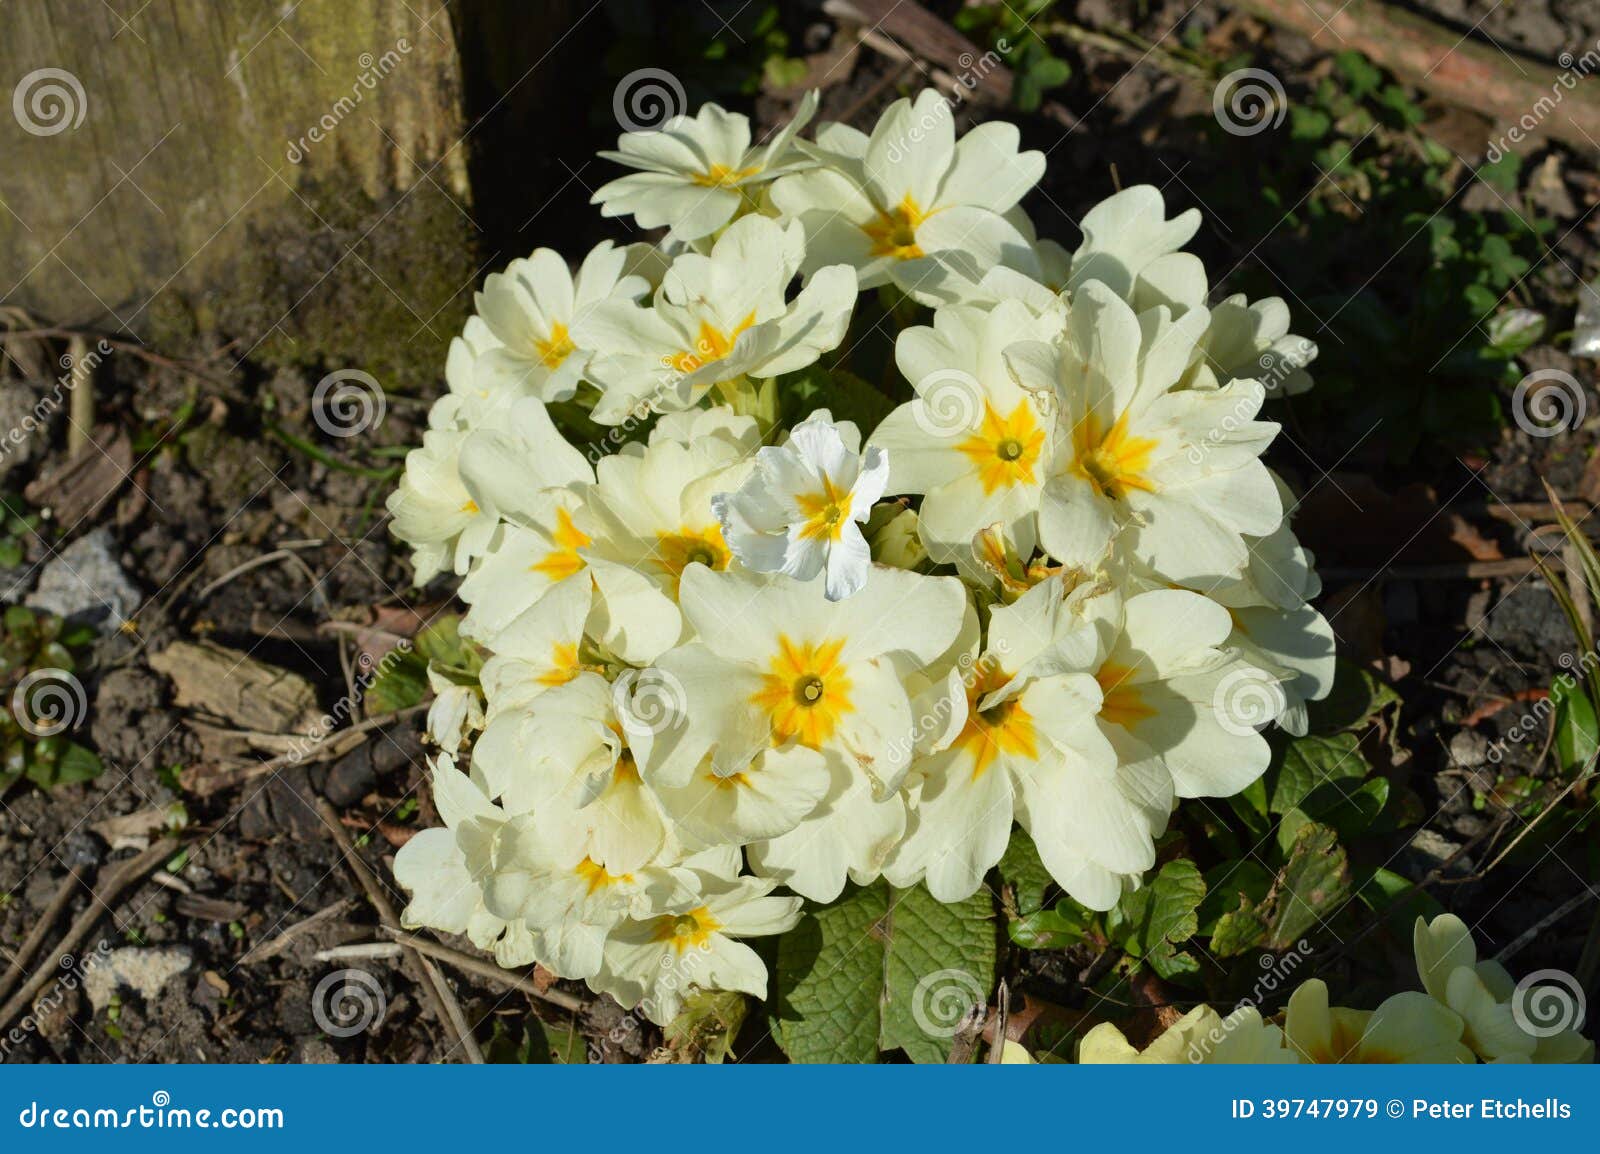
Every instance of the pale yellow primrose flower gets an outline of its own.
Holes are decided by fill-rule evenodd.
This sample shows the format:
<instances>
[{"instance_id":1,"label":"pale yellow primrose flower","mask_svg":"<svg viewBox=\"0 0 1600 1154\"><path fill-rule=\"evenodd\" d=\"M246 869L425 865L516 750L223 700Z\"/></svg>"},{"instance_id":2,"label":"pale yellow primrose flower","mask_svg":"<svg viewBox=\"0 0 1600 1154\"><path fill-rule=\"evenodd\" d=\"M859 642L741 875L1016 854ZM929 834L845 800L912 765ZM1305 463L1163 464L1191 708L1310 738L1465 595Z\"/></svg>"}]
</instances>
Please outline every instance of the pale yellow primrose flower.
<instances>
[{"instance_id":1,"label":"pale yellow primrose flower","mask_svg":"<svg viewBox=\"0 0 1600 1154\"><path fill-rule=\"evenodd\" d=\"M716 572L694 563L683 573L679 604L698 640L662 655L657 668L683 688L683 723L656 736L645 775L666 789L683 788L706 767L738 788L761 750L795 743L823 754L832 781L820 807L791 832L750 846L752 868L817 901L829 901L841 891L848 875L862 885L874 880L905 829L906 801L898 792L910 764L916 735L904 675L930 663L950 645L961 626L967 601L960 581L874 566L862 591L838 602L827 600L820 583L734 572Z\"/></svg>"},{"instance_id":2,"label":"pale yellow primrose flower","mask_svg":"<svg viewBox=\"0 0 1600 1154\"><path fill-rule=\"evenodd\" d=\"M652 410L662 412L685 409L699 401L714 385L732 385L744 378L770 378L805 368L839 344L847 330L858 288L854 270L843 263L818 270L791 301L786 292L804 257L804 233L796 221L783 224L761 216L744 216L719 234L708 253L678 253L647 306L613 297L590 308L574 328L574 340L597 351L586 374L603 392L592 413L597 422L614 425Z\"/></svg>"},{"instance_id":3,"label":"pale yellow primrose flower","mask_svg":"<svg viewBox=\"0 0 1600 1154\"><path fill-rule=\"evenodd\" d=\"M1469 928L1454 914L1442 914L1429 923L1419 917L1414 926L1414 947L1419 975L1428 994L1458 1015L1464 1023L1463 1041L1484 1061L1524 1061L1558 1063L1593 1061L1594 1045L1571 1028L1544 1037L1535 1036L1519 1024L1511 1006L1516 984L1504 967L1494 960L1479 961Z\"/></svg>"},{"instance_id":4,"label":"pale yellow primrose flower","mask_svg":"<svg viewBox=\"0 0 1600 1154\"><path fill-rule=\"evenodd\" d=\"M930 555L937 561L958 561L969 553L973 535L998 521L1021 552L1031 552L1036 541L1036 515L1055 449L1055 422L1045 399L1020 387L1006 365L1005 350L1020 343L1049 339L1055 322L1037 317L1018 301L1004 301L987 311L967 306L937 309L931 326L908 326L896 339L896 364L917 395L894 410L871 435L868 442L889 452L888 492L923 495L918 528Z\"/></svg>"},{"instance_id":5,"label":"pale yellow primrose flower","mask_svg":"<svg viewBox=\"0 0 1600 1154\"><path fill-rule=\"evenodd\" d=\"M781 179L772 187L772 202L785 217L798 220L806 229L806 272L843 262L857 269L863 289L884 283L899 262L929 267L933 253L957 254L973 272L1001 263L1037 273L1037 259L1030 241L1007 216L1044 173L1045 155L1036 151L1019 151L1019 134L1014 125L996 122L980 125L956 141L952 109L943 94L928 88L915 98L898 100L886 110L869 136L843 125L822 125L815 145L802 147L823 162L822 166Z\"/></svg>"},{"instance_id":6,"label":"pale yellow primrose flower","mask_svg":"<svg viewBox=\"0 0 1600 1154\"><path fill-rule=\"evenodd\" d=\"M669 227L671 240L688 243L711 235L741 215L757 210L761 187L778 177L813 166L816 162L793 146L796 137L815 114L820 98L815 90L804 95L793 119L776 132L768 143L752 147L749 120L740 113L730 113L714 103L704 104L694 116L673 116L659 130L628 132L619 137L617 150L598 153L600 157L641 171L613 179L595 192L590 203L599 204L604 218L632 215L640 228Z\"/></svg>"},{"instance_id":7,"label":"pale yellow primrose flower","mask_svg":"<svg viewBox=\"0 0 1600 1154\"><path fill-rule=\"evenodd\" d=\"M1189 1012L1141 1051L1132 1046L1114 1023L1100 1023L1080 1039L1078 1057L1079 1064L1295 1064L1300 1060L1293 1050L1285 1048L1283 1030L1264 1021L1255 1006L1241 1006L1225 1019L1209 1006L1202 1005Z\"/></svg>"},{"instance_id":8,"label":"pale yellow primrose flower","mask_svg":"<svg viewBox=\"0 0 1600 1154\"><path fill-rule=\"evenodd\" d=\"M798 923L802 901L796 897L769 896L779 883L766 879L728 876L697 870L699 893L665 905L651 918L626 920L611 931L605 946L602 968L589 982L595 991L611 994L626 1009L640 1008L650 1020L662 1025L675 1018L685 997L695 989L716 989L743 992L764 1000L767 995L767 973L759 954L737 939L783 933Z\"/></svg>"},{"instance_id":9,"label":"pale yellow primrose flower","mask_svg":"<svg viewBox=\"0 0 1600 1154\"><path fill-rule=\"evenodd\" d=\"M537 960L533 931L521 920L503 918L487 908L480 874L469 861L467 848L496 833L508 816L489 800L481 786L456 769L453 757L442 755L433 760L432 775L434 802L445 825L418 832L397 851L394 864L395 881L412 896L400 918L406 928L430 927L445 933L466 934L479 949L492 950L498 964L509 968L529 965Z\"/></svg>"},{"instance_id":10,"label":"pale yellow primrose flower","mask_svg":"<svg viewBox=\"0 0 1600 1154\"><path fill-rule=\"evenodd\" d=\"M481 355L476 366L477 386L486 395L503 393L555 401L570 399L583 378L594 350L578 347L572 332L588 309L610 297L636 301L651 288L646 278L625 271L635 253L604 240L587 255L575 278L563 257L551 249L539 248L529 258L513 260L503 272L490 274L475 298L475 309L499 344Z\"/></svg>"},{"instance_id":11,"label":"pale yellow primrose flower","mask_svg":"<svg viewBox=\"0 0 1600 1154\"><path fill-rule=\"evenodd\" d=\"M1128 756L1135 742L1100 720L1105 697L1094 675L1101 646L1094 625L1080 611L1088 586L1070 592L1059 576L1036 586L1011 606L993 608L987 648L980 656L975 642L951 672L929 715L951 719L916 767L921 788L906 836L884 870L891 883L902 888L923 880L937 900L952 902L971 896L1004 852L1015 820L1031 832L1045 866L1072 897L1095 909L1110 909L1129 881L1155 864L1154 838L1164 830L1174 797L1172 777L1163 762L1151 755Z\"/></svg>"},{"instance_id":12,"label":"pale yellow primrose flower","mask_svg":"<svg viewBox=\"0 0 1600 1154\"><path fill-rule=\"evenodd\" d=\"M1304 982L1291 997L1285 1013L1284 1033L1288 1044L1305 1063L1328 1064L1474 1063L1474 1053L1462 1040L1464 1025L1460 1017L1425 994L1411 991L1394 994L1372 1012L1329 1006L1327 985L1317 978Z\"/></svg>"},{"instance_id":13,"label":"pale yellow primrose flower","mask_svg":"<svg viewBox=\"0 0 1600 1154\"><path fill-rule=\"evenodd\" d=\"M1259 382L1239 379L1222 388L1174 390L1209 319L1204 309L1192 309L1176 319L1163 307L1138 314L1108 287L1094 280L1076 290L1064 339L1059 345L1032 340L1008 347L1004 356L1018 384L1030 393L1055 397L1058 449L1046 466L1038 513L1040 545L1053 557L1068 564L1097 566L1109 547L1169 582L1187 584L1240 577L1250 559L1245 537L1272 534L1283 520L1283 506L1274 481L1259 459L1278 431L1277 424L1254 420L1266 394Z\"/></svg>"}]
</instances>

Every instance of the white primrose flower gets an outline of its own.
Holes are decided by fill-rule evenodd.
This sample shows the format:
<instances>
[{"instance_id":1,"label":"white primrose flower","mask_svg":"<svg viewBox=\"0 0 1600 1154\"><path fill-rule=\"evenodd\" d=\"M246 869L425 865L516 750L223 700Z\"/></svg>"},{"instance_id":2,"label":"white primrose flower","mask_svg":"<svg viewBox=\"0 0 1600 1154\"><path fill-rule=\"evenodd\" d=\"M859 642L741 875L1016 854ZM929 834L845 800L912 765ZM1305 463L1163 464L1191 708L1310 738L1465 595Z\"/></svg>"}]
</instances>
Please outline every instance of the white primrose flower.
<instances>
[{"instance_id":1,"label":"white primrose flower","mask_svg":"<svg viewBox=\"0 0 1600 1154\"><path fill-rule=\"evenodd\" d=\"M936 899L952 903L972 895L1005 851L1014 818L1032 833L1044 865L1073 898L1097 910L1114 906L1126 883L1155 864L1154 838L1163 832L1174 801L1172 776L1160 759L1124 740L1119 751L1100 722L1102 691L1094 675L1100 648L1093 623L1083 617L1076 604L1096 593L1088 583L1070 591L1059 575L1035 586L1013 605L992 610L987 648L980 656L975 648L948 674L945 696L936 702L937 716L949 716L944 733L915 768L921 787L907 835L884 870L892 884L904 887L923 880Z\"/></svg>"},{"instance_id":2,"label":"white primrose flower","mask_svg":"<svg viewBox=\"0 0 1600 1154\"><path fill-rule=\"evenodd\" d=\"M818 410L793 429L785 445L762 447L756 454L755 467L738 491L714 494L711 501L725 541L742 564L757 572L782 573L805 582L826 571L825 588L829 601L855 595L865 583L871 562L868 544L856 522L865 522L886 487L889 466L885 452L878 447L860 453L860 433L852 422L833 423L829 410Z\"/></svg>"},{"instance_id":3,"label":"white primrose flower","mask_svg":"<svg viewBox=\"0 0 1600 1154\"><path fill-rule=\"evenodd\" d=\"M824 754L831 780L822 804L792 831L749 847L753 869L814 900L829 901L841 891L847 875L864 884L874 879L905 828L905 801L896 793L909 767L914 740L912 711L903 681L905 672L928 665L953 642L964 618L966 595L958 580L874 567L862 592L841 601L828 601L818 584L734 572L720 573L693 564L683 575L680 606L698 639L659 658L658 668L683 689L683 724L657 735L645 764L647 778L661 789L682 788L707 769L721 777L750 776L758 752L795 743Z\"/></svg>"},{"instance_id":4,"label":"white primrose flower","mask_svg":"<svg viewBox=\"0 0 1600 1154\"><path fill-rule=\"evenodd\" d=\"M677 1017L686 996L698 988L743 992L764 1000L767 993L767 972L759 954L736 939L784 933L799 921L801 899L770 896L778 882L770 879L724 876L697 868L699 895L686 897L646 919L630 919L612 929L605 944L602 969L588 981L594 991L610 994L627 1010L638 1008L652 1021L664 1025Z\"/></svg>"},{"instance_id":5,"label":"white primrose flower","mask_svg":"<svg viewBox=\"0 0 1600 1154\"><path fill-rule=\"evenodd\" d=\"M441 755L432 762L433 798L445 826L419 831L396 852L394 866L395 881L412 896L401 916L402 925L412 929L426 927L448 934L466 934L478 948L492 950L498 963L506 968L530 965L536 960L533 934L522 920L503 918L487 909L480 877L469 862L467 848L494 834L506 820L506 815L488 799L479 785L456 769L453 757Z\"/></svg>"},{"instance_id":6,"label":"white primrose flower","mask_svg":"<svg viewBox=\"0 0 1600 1154\"><path fill-rule=\"evenodd\" d=\"M883 284L899 262L922 262L934 253L955 253L970 270L1005 264L1033 274L1038 272L1032 245L1008 215L1045 172L1044 154L1018 151L1019 133L1013 125L995 121L980 125L956 141L952 109L943 94L927 88L913 100L897 100L884 112L870 136L838 124L819 127L816 145L808 147L824 165L775 182L770 193L777 209L806 228L806 273L842 262L856 268L863 289ZM915 285L916 271L905 271Z\"/></svg>"},{"instance_id":7,"label":"white primrose flower","mask_svg":"<svg viewBox=\"0 0 1600 1154\"><path fill-rule=\"evenodd\" d=\"M1021 552L1031 552L1036 539L1035 517L1054 452L1055 432L1051 389L1031 395L1013 379L1003 355L1008 347L1046 341L1058 327L1015 301L1003 301L988 311L958 305L937 310L932 327L905 328L896 340L896 362L918 395L892 412L870 436L869 444L889 451L888 493L923 494L918 532L935 561L951 562L970 552L973 535L998 521Z\"/></svg>"},{"instance_id":8,"label":"white primrose flower","mask_svg":"<svg viewBox=\"0 0 1600 1154\"><path fill-rule=\"evenodd\" d=\"M1192 309L1174 321L1164 307L1139 314L1099 282L1088 282L1075 293L1062 345L1028 341L1008 348L1005 357L1020 386L1031 391L1054 392L1058 406L1058 448L1040 499L1039 536L1043 549L1066 564L1097 564L1110 544L1167 581L1185 584L1240 576L1250 556L1245 537L1271 534L1282 521L1282 503L1272 478L1258 458L1279 430L1276 424L1253 420L1266 394L1260 383L1240 379L1223 388L1173 390L1208 319L1204 309Z\"/></svg>"},{"instance_id":9,"label":"white primrose flower","mask_svg":"<svg viewBox=\"0 0 1600 1154\"><path fill-rule=\"evenodd\" d=\"M687 243L712 235L737 217L757 210L765 183L816 163L793 147L796 136L809 122L818 108L818 95L814 90L803 97L793 119L778 130L766 144L752 147L750 123L743 114L729 113L715 103L704 104L694 116L675 115L658 130L623 133L616 151L602 151L600 157L641 171L613 179L594 193L591 203L600 205L604 218L632 215L640 228L669 227L669 239Z\"/></svg>"},{"instance_id":10,"label":"white primrose flower","mask_svg":"<svg viewBox=\"0 0 1600 1154\"><path fill-rule=\"evenodd\" d=\"M594 350L577 346L572 332L589 309L606 299L637 300L651 288L645 277L625 273L635 253L604 240L587 255L575 277L563 257L551 249L539 248L530 257L513 260L503 272L490 274L475 298L475 308L499 344L480 356L476 369L479 387L487 392L537 397L548 402L570 399L584 375Z\"/></svg>"},{"instance_id":11,"label":"white primrose flower","mask_svg":"<svg viewBox=\"0 0 1600 1154\"><path fill-rule=\"evenodd\" d=\"M797 222L784 226L764 216L745 216L734 222L716 240L708 254L686 251L676 256L648 306L613 299L597 305L578 323L576 340L601 351L590 364L589 375L604 392L592 415L601 424L616 424L643 410L669 411L691 407L715 384L735 382L744 377L769 378L806 367L843 340L858 289L854 269L841 264L817 271L792 301L785 294L804 257L804 234Z\"/></svg>"}]
</instances>

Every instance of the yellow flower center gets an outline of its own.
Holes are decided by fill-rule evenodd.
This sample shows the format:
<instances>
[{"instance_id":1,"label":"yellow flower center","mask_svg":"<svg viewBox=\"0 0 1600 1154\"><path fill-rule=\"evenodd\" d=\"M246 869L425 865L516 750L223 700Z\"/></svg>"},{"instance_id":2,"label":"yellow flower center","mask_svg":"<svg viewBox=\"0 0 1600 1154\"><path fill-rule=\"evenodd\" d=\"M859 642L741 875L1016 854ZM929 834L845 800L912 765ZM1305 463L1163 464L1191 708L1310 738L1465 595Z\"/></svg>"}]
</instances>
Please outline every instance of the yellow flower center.
<instances>
[{"instance_id":1,"label":"yellow flower center","mask_svg":"<svg viewBox=\"0 0 1600 1154\"><path fill-rule=\"evenodd\" d=\"M550 687L566 684L576 678L580 670L578 647L576 643L555 643L552 647L550 668L536 679L538 684Z\"/></svg>"},{"instance_id":2,"label":"yellow flower center","mask_svg":"<svg viewBox=\"0 0 1600 1154\"><path fill-rule=\"evenodd\" d=\"M480 513L480 508L474 500L468 499L459 509L460 513L468 515L476 515Z\"/></svg>"},{"instance_id":3,"label":"yellow flower center","mask_svg":"<svg viewBox=\"0 0 1600 1154\"><path fill-rule=\"evenodd\" d=\"M1073 428L1074 455L1073 472L1091 481L1103 495L1114 500L1124 500L1130 490L1155 491L1155 485L1145 475L1157 444L1154 439L1131 436L1128 431L1128 414L1124 413L1108 430L1102 430L1098 419L1092 412Z\"/></svg>"},{"instance_id":4,"label":"yellow flower center","mask_svg":"<svg viewBox=\"0 0 1600 1154\"><path fill-rule=\"evenodd\" d=\"M1034 483L1036 466L1046 437L1026 401L1022 401L1007 415L1002 416L986 400L983 420L978 430L956 446L977 468L980 481L987 496L1003 486Z\"/></svg>"},{"instance_id":5,"label":"yellow flower center","mask_svg":"<svg viewBox=\"0 0 1600 1154\"><path fill-rule=\"evenodd\" d=\"M762 168L758 165L737 169L722 164L712 164L705 172L694 174L693 182L704 187L732 188L740 184L743 180L760 172Z\"/></svg>"},{"instance_id":6,"label":"yellow flower center","mask_svg":"<svg viewBox=\"0 0 1600 1154\"><path fill-rule=\"evenodd\" d=\"M968 719L954 744L972 758L972 780L981 778L1001 754L1035 760L1038 756L1037 735L1032 717L1014 697L980 712L977 705L985 696L1005 685L1010 676L988 657L980 660L977 675L967 689Z\"/></svg>"},{"instance_id":7,"label":"yellow flower center","mask_svg":"<svg viewBox=\"0 0 1600 1154\"><path fill-rule=\"evenodd\" d=\"M556 370L570 354L576 349L570 337L568 327L559 321L552 324L549 338L544 340L536 338L533 343L536 353L547 369Z\"/></svg>"},{"instance_id":8,"label":"yellow flower center","mask_svg":"<svg viewBox=\"0 0 1600 1154\"><path fill-rule=\"evenodd\" d=\"M714 524L704 529L696 530L686 526L676 533L658 533L657 555L653 563L669 577L676 597L683 572L690 564L700 563L715 571L724 571L730 563L732 555L723 538L720 525Z\"/></svg>"},{"instance_id":9,"label":"yellow flower center","mask_svg":"<svg viewBox=\"0 0 1600 1154\"><path fill-rule=\"evenodd\" d=\"M833 736L843 715L854 710L850 697L853 684L838 660L845 641L796 644L786 636L779 636L779 652L771 659L770 672L762 675L762 687L750 700L770 714L772 736L775 746L793 738L809 748L818 749Z\"/></svg>"},{"instance_id":10,"label":"yellow flower center","mask_svg":"<svg viewBox=\"0 0 1600 1154\"><path fill-rule=\"evenodd\" d=\"M880 211L876 219L861 227L873 243L872 254L876 256L889 255L901 260L921 257L925 254L916 242L916 229L931 213L925 212L908 192L899 205L887 211Z\"/></svg>"},{"instance_id":11,"label":"yellow flower center","mask_svg":"<svg viewBox=\"0 0 1600 1154\"><path fill-rule=\"evenodd\" d=\"M1110 723L1127 727L1153 715L1157 711L1143 701L1137 686L1129 683L1134 673L1134 668L1107 661L1094 676L1102 691L1103 699L1099 716Z\"/></svg>"},{"instance_id":12,"label":"yellow flower center","mask_svg":"<svg viewBox=\"0 0 1600 1154\"><path fill-rule=\"evenodd\" d=\"M613 874L590 858L586 857L573 869L579 879L585 882L591 894L610 886L621 883L632 883L633 875L627 873Z\"/></svg>"},{"instance_id":13,"label":"yellow flower center","mask_svg":"<svg viewBox=\"0 0 1600 1154\"><path fill-rule=\"evenodd\" d=\"M851 496L849 492L839 490L830 478L824 475L821 492L797 495L795 500L805 518L799 534L804 539L839 539L850 518Z\"/></svg>"},{"instance_id":14,"label":"yellow flower center","mask_svg":"<svg viewBox=\"0 0 1600 1154\"><path fill-rule=\"evenodd\" d=\"M689 948L703 946L714 932L721 928L721 924L711 914L707 907L703 906L684 914L662 916L655 919L653 937L655 941L669 943L679 954Z\"/></svg>"},{"instance_id":15,"label":"yellow flower center","mask_svg":"<svg viewBox=\"0 0 1600 1154\"><path fill-rule=\"evenodd\" d=\"M755 313L752 311L730 331L725 332L702 319L694 348L682 351L667 358L667 363L673 368L685 374L692 373L707 364L726 357L731 351L738 336L755 324Z\"/></svg>"},{"instance_id":16,"label":"yellow flower center","mask_svg":"<svg viewBox=\"0 0 1600 1154\"><path fill-rule=\"evenodd\" d=\"M584 567L585 563L576 550L591 543L591 538L576 527L568 510L564 508L557 508L557 528L550 534L552 542L558 546L530 567L532 571L539 572L554 582L570 577Z\"/></svg>"}]
</instances>

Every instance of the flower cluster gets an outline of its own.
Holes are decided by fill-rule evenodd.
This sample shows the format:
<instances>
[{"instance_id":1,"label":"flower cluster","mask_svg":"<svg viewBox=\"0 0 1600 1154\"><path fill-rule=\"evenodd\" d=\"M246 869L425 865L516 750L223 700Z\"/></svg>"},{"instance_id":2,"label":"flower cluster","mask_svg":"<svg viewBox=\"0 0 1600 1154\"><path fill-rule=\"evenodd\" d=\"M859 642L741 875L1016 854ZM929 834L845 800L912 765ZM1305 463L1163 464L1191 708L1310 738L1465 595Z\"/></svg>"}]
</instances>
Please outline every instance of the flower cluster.
<instances>
[{"instance_id":1,"label":"flower cluster","mask_svg":"<svg viewBox=\"0 0 1600 1154\"><path fill-rule=\"evenodd\" d=\"M390 503L394 532L411 545L419 584L448 569L461 576L462 632L489 654L477 680L442 670L436 680L434 790L445 826L413 837L395 861L412 924L465 933L508 965L538 961L664 1023L695 987L766 994L766 969L741 938L787 930L802 907L882 877L952 902L974 894L1020 824L1067 893L1102 911L1142 880L1178 799L1234 795L1268 766L1267 724L1304 733L1306 704L1331 688L1333 633L1309 603L1319 590L1311 559L1287 525L1292 496L1259 460L1278 428L1256 416L1269 395L1305 388L1314 346L1291 333L1281 300L1212 304L1202 263L1181 249L1199 227L1194 209L1170 220L1155 188L1129 187L1087 213L1075 252L1038 237L1018 203L1045 171L1009 124L987 123L957 139L951 107L933 91L892 104L870 134L831 123L802 138L816 99L765 145L753 145L748 120L712 105L621 141L606 157L635 170L597 190L602 212L668 231L658 245L598 245L577 268L545 248L489 277L446 365L448 385ZM818 393L819 357L848 355L858 295L871 288L901 327L892 349L900 390L864 429L847 390ZM557 419L609 426L614 453L585 455L563 435ZM799 395L830 406L794 413Z\"/></svg>"},{"instance_id":2,"label":"flower cluster","mask_svg":"<svg viewBox=\"0 0 1600 1154\"><path fill-rule=\"evenodd\" d=\"M1329 988L1318 978L1302 983L1288 1001L1279 1025L1265 1020L1255 1006L1241 1005L1224 1018L1208 1005L1197 1006L1140 1052L1109 1022L1094 1027L1079 1042L1080 1063L1355 1064L1456 1063L1492 1062L1587 1063L1593 1060L1594 1044L1577 1033L1583 1017L1577 997L1552 986L1542 995L1537 987L1519 986L1497 961L1478 961L1470 931L1458 917L1444 913L1430 922L1418 917L1413 934L1416 965L1424 990L1397 992L1371 1011L1329 1006ZM1553 995L1570 999L1554 1014L1538 1012L1537 999Z\"/></svg>"}]
</instances>

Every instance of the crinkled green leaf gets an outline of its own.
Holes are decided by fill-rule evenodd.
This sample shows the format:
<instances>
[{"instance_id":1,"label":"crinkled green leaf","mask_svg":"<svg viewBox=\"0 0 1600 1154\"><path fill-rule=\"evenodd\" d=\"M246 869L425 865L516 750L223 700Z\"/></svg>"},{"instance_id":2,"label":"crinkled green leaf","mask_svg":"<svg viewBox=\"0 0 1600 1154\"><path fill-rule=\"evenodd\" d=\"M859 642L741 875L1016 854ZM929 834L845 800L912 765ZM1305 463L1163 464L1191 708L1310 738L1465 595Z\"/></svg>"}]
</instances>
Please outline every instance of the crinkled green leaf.
<instances>
[{"instance_id":1,"label":"crinkled green leaf","mask_svg":"<svg viewBox=\"0 0 1600 1154\"><path fill-rule=\"evenodd\" d=\"M483 656L476 647L459 634L460 616L452 614L436 617L431 624L417 633L415 640L415 650L424 659L443 669L461 671L475 675L483 666Z\"/></svg>"},{"instance_id":2,"label":"crinkled green leaf","mask_svg":"<svg viewBox=\"0 0 1600 1154\"><path fill-rule=\"evenodd\" d=\"M1285 814L1296 808L1313 790L1333 782L1357 782L1369 776L1370 767L1360 749L1357 735L1346 732L1325 736L1312 735L1287 742L1277 754L1266 776L1271 781L1269 809L1272 813Z\"/></svg>"},{"instance_id":3,"label":"crinkled green leaf","mask_svg":"<svg viewBox=\"0 0 1600 1154\"><path fill-rule=\"evenodd\" d=\"M795 929L780 938L771 1009L777 1041L794 1062L874 1062L881 1051L901 1049L918 1062L942 1062L948 1057L955 1028L965 1011L988 999L995 979L996 945L992 906L986 889L959 903L937 903L923 887L897 891L881 882L851 890L830 905L808 909Z\"/></svg>"},{"instance_id":4,"label":"crinkled green leaf","mask_svg":"<svg viewBox=\"0 0 1600 1154\"><path fill-rule=\"evenodd\" d=\"M363 694L363 708L368 716L375 716L420 704L430 692L426 659L414 651L397 658L380 663L377 674Z\"/></svg>"},{"instance_id":5,"label":"crinkled green leaf","mask_svg":"<svg viewBox=\"0 0 1600 1154\"><path fill-rule=\"evenodd\" d=\"M1302 828L1292 846L1287 863L1278 874L1270 891L1258 902L1242 896L1238 908L1219 917L1211 942L1212 952L1220 957L1232 956L1252 948L1285 950L1342 905L1350 890L1351 879L1347 856L1332 828L1309 823Z\"/></svg>"},{"instance_id":6,"label":"crinkled green leaf","mask_svg":"<svg viewBox=\"0 0 1600 1154\"><path fill-rule=\"evenodd\" d=\"M1286 853L1290 851L1301 829L1313 822L1331 827L1342 841L1348 842L1376 824L1389 799L1390 787L1388 780L1382 777L1375 777L1364 782L1329 781L1315 788L1302 799L1298 805L1283 816L1277 834L1278 844Z\"/></svg>"},{"instance_id":7,"label":"crinkled green leaf","mask_svg":"<svg viewBox=\"0 0 1600 1154\"><path fill-rule=\"evenodd\" d=\"M1107 935L1132 956L1149 964L1163 977L1170 978L1195 971L1196 965L1192 956L1179 953L1176 947L1189 940L1198 930L1198 909L1206 894L1206 884L1197 866L1190 859L1177 859L1169 862L1139 889L1127 894L1106 917Z\"/></svg>"},{"instance_id":8,"label":"crinkled green leaf","mask_svg":"<svg viewBox=\"0 0 1600 1154\"><path fill-rule=\"evenodd\" d=\"M1275 875L1254 857L1223 861L1205 872L1207 894L1198 911L1199 933L1203 935L1214 935L1219 919L1224 915L1237 908L1242 897L1258 903L1270 890Z\"/></svg>"},{"instance_id":9,"label":"crinkled green leaf","mask_svg":"<svg viewBox=\"0 0 1600 1154\"><path fill-rule=\"evenodd\" d=\"M1013 943L1025 949L1038 950L1061 949L1084 940L1088 927L1087 919L1081 916L1082 910L1073 903L1063 901L1053 908L1040 910L1008 920L1007 935Z\"/></svg>"}]
</instances>

